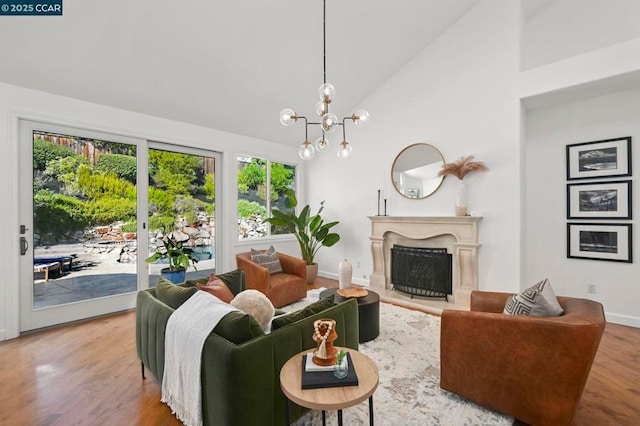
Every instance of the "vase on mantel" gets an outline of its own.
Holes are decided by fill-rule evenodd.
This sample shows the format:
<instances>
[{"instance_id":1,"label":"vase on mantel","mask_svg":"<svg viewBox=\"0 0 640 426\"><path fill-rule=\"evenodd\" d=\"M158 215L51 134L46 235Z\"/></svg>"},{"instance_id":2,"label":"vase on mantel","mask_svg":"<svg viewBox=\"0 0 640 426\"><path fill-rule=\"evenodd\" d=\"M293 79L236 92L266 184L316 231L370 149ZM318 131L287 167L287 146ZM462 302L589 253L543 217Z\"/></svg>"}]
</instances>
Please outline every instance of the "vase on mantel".
<instances>
[{"instance_id":1,"label":"vase on mantel","mask_svg":"<svg viewBox=\"0 0 640 426\"><path fill-rule=\"evenodd\" d=\"M458 185L456 195L456 201L455 210L456 216L467 216L467 204L466 183L461 178L458 182Z\"/></svg>"},{"instance_id":2,"label":"vase on mantel","mask_svg":"<svg viewBox=\"0 0 640 426\"><path fill-rule=\"evenodd\" d=\"M352 274L353 270L352 265L347 259L345 259L339 263L338 273L339 281L339 289L347 289L351 287Z\"/></svg>"}]
</instances>

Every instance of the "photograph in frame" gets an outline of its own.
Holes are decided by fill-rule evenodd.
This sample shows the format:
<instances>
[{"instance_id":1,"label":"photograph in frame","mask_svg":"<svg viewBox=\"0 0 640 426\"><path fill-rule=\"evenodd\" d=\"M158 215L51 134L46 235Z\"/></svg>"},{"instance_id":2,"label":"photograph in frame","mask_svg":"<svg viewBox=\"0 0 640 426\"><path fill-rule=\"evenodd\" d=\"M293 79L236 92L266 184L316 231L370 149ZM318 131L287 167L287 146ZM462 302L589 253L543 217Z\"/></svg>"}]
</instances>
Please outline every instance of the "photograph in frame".
<instances>
[{"instance_id":1,"label":"photograph in frame","mask_svg":"<svg viewBox=\"0 0 640 426\"><path fill-rule=\"evenodd\" d=\"M632 180L622 180L620 181L613 181L589 183L581 183L567 184L567 219L632 219Z\"/></svg>"},{"instance_id":2,"label":"photograph in frame","mask_svg":"<svg viewBox=\"0 0 640 426\"><path fill-rule=\"evenodd\" d=\"M632 224L606 224L584 223L569 223L567 226L567 258L573 258L599 260L632 263Z\"/></svg>"},{"instance_id":3,"label":"photograph in frame","mask_svg":"<svg viewBox=\"0 0 640 426\"><path fill-rule=\"evenodd\" d=\"M631 176L631 137L624 137L620 138L566 145L567 180L622 176Z\"/></svg>"}]
</instances>

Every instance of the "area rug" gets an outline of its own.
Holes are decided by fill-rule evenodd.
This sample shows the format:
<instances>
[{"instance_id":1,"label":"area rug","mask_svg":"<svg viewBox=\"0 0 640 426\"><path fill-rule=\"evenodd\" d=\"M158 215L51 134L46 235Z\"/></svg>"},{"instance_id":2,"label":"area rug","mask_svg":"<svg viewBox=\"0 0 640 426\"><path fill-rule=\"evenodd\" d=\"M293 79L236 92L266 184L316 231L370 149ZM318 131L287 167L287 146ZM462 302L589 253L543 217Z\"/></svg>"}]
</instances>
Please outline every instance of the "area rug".
<instances>
[{"instance_id":1,"label":"area rug","mask_svg":"<svg viewBox=\"0 0 640 426\"><path fill-rule=\"evenodd\" d=\"M380 335L376 339L360 345L360 351L370 357L379 368L379 385L374 395L374 420L376 425L456 425L511 425L514 419L486 409L441 389L439 385L439 364L440 318L435 316L385 303L380 303ZM362 425L369 424L368 402L364 402L356 406L343 410L344 425ZM321 424L321 412L311 410L296 422L296 426L316 425ZM329 412L327 416L327 425L337 425L337 414ZM297 303L298 307L314 300L315 291L305 301Z\"/></svg>"}]
</instances>

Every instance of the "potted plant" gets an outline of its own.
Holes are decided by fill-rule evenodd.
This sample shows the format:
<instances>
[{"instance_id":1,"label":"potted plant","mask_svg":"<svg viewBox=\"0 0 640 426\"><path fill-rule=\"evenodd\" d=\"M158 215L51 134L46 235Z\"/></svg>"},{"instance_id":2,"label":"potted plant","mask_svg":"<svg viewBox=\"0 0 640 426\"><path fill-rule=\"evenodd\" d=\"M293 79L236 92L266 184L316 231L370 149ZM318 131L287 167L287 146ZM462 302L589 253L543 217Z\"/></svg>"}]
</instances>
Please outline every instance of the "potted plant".
<instances>
[{"instance_id":1,"label":"potted plant","mask_svg":"<svg viewBox=\"0 0 640 426\"><path fill-rule=\"evenodd\" d=\"M330 247L336 244L340 239L340 235L329 230L339 223L338 221L325 223L321 216L324 206L324 201L320 202L320 207L315 214L311 214L309 205L304 206L299 215L295 215L295 208L297 205L297 200L293 191L288 188L285 192L285 207L292 210L290 213L274 210L272 212L272 217L265 220L273 225L280 227L294 234L298 242L301 252L301 257L307 262L307 282L312 284L317 275L318 265L314 262L315 256L321 247Z\"/></svg>"},{"instance_id":2,"label":"potted plant","mask_svg":"<svg viewBox=\"0 0 640 426\"><path fill-rule=\"evenodd\" d=\"M189 236L179 241L173 232L162 239L163 245L162 249L158 251L146 259L146 263L153 263L165 257L169 260L169 267L161 269L161 276L166 279L174 283L179 283L185 281L186 271L191 265L196 270L195 264L199 261L193 256L193 249L184 244L189 241Z\"/></svg>"}]
</instances>

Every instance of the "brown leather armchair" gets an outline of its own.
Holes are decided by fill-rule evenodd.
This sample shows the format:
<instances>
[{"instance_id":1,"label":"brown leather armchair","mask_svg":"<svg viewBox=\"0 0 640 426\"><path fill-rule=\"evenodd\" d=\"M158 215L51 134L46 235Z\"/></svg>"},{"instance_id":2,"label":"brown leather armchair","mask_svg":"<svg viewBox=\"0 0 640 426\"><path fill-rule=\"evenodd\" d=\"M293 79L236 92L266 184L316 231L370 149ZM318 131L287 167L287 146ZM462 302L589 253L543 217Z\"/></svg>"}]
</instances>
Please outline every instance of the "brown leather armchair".
<instances>
[{"instance_id":1,"label":"brown leather armchair","mask_svg":"<svg viewBox=\"0 0 640 426\"><path fill-rule=\"evenodd\" d=\"M260 265L252 261L250 252L242 253L236 254L237 267L244 271L246 280L247 289L255 289L260 291L265 294L276 308L278 308L306 297L307 288L306 279L306 261L281 253L276 253L281 264L283 271L282 273L270 274L267 268Z\"/></svg>"},{"instance_id":2,"label":"brown leather armchair","mask_svg":"<svg viewBox=\"0 0 640 426\"><path fill-rule=\"evenodd\" d=\"M502 312L507 299L512 294L474 291L471 296L471 311L444 310L441 319L441 388L450 391L476 403L506 414L531 425L570 425L574 416L584 388L606 324L602 305L595 301L573 298L557 297L565 313L559 317L535 317L504 315Z\"/></svg>"}]
</instances>

